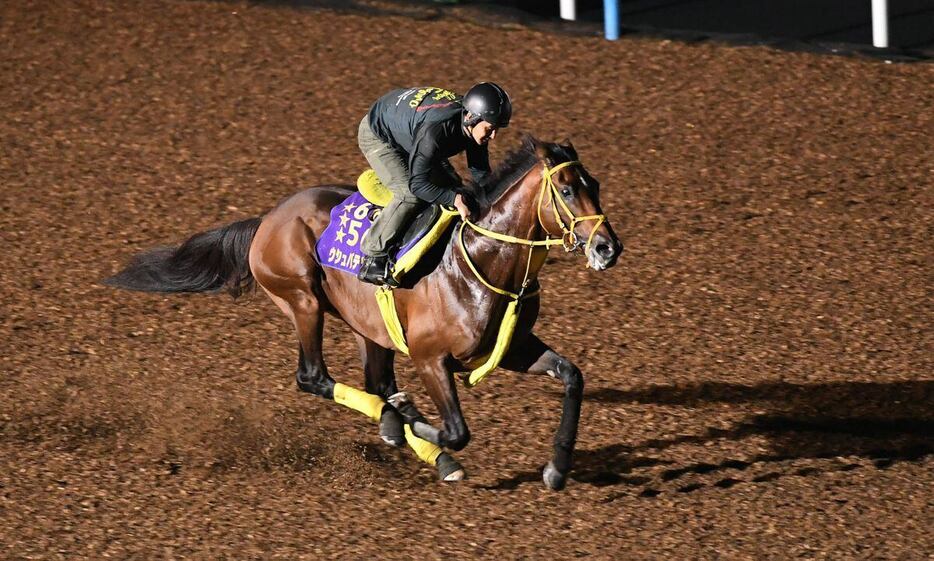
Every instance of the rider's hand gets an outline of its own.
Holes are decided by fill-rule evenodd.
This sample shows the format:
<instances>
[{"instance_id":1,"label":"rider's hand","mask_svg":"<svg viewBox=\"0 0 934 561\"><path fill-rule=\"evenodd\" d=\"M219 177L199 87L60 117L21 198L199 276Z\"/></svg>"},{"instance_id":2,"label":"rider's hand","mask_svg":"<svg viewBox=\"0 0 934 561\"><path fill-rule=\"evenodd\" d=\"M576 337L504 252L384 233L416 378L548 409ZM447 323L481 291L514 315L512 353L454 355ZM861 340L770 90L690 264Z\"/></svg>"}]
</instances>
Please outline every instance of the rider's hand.
<instances>
[{"instance_id":1,"label":"rider's hand","mask_svg":"<svg viewBox=\"0 0 934 561\"><path fill-rule=\"evenodd\" d=\"M453 204L460 215L464 220L469 220L471 216L471 211L470 207L465 200L462 194L456 194Z\"/></svg>"}]
</instances>

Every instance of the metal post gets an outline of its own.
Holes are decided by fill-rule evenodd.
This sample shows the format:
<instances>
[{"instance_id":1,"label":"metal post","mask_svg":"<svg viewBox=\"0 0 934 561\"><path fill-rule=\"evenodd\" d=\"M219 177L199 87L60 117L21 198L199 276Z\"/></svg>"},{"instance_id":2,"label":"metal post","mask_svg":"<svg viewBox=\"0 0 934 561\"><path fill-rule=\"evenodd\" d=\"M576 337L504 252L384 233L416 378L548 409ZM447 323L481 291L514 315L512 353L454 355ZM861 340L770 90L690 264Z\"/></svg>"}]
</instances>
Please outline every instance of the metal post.
<instances>
[{"instance_id":1,"label":"metal post","mask_svg":"<svg viewBox=\"0 0 934 561\"><path fill-rule=\"evenodd\" d=\"M560 0L560 18L567 20L576 20L576 0Z\"/></svg>"},{"instance_id":2,"label":"metal post","mask_svg":"<svg viewBox=\"0 0 934 561\"><path fill-rule=\"evenodd\" d=\"M618 0L604 0L605 30L606 39L611 40L617 40L619 37L619 23Z\"/></svg>"},{"instance_id":3,"label":"metal post","mask_svg":"<svg viewBox=\"0 0 934 561\"><path fill-rule=\"evenodd\" d=\"M887 0L872 0L872 17L873 39L873 45L878 48L887 48L889 44L888 19Z\"/></svg>"}]
</instances>

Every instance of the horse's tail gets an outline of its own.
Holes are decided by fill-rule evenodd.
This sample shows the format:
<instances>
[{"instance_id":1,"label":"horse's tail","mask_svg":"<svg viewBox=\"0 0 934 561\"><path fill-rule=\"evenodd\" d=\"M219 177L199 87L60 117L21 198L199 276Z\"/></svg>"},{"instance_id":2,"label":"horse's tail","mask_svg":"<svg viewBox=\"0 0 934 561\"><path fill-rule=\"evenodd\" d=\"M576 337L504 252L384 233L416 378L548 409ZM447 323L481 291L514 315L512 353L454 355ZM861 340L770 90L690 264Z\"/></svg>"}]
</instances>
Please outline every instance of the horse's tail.
<instances>
[{"instance_id":1,"label":"horse's tail","mask_svg":"<svg viewBox=\"0 0 934 561\"><path fill-rule=\"evenodd\" d=\"M181 292L204 292L219 291L224 288L235 298L253 286L254 281L249 265L248 258L250 246L260 224L262 218L250 218L194 235L177 247L164 247L152 249L135 256L124 269L103 281L107 285L135 291L172 293Z\"/></svg>"}]
</instances>

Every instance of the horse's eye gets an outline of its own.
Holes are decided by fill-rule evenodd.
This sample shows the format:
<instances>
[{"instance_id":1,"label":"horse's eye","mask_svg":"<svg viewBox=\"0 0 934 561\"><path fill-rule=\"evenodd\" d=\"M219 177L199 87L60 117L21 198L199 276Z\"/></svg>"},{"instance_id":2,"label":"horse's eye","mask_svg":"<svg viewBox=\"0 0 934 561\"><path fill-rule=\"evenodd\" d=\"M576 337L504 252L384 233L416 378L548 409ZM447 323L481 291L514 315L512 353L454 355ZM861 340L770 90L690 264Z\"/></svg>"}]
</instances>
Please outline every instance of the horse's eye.
<instances>
[{"instance_id":1,"label":"horse's eye","mask_svg":"<svg viewBox=\"0 0 934 561\"><path fill-rule=\"evenodd\" d=\"M566 187L563 187L561 191L561 192L564 197L569 197L571 196L571 192L570 188Z\"/></svg>"}]
</instances>

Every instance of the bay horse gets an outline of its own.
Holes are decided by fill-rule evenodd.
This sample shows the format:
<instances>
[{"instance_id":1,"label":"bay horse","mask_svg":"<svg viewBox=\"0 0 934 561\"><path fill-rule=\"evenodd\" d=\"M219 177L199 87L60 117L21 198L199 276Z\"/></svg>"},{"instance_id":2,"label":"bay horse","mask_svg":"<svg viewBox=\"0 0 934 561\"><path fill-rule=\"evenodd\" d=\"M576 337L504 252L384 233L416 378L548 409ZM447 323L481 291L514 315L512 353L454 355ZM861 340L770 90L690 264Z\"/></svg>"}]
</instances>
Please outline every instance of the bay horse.
<instances>
[{"instance_id":1,"label":"bay horse","mask_svg":"<svg viewBox=\"0 0 934 561\"><path fill-rule=\"evenodd\" d=\"M572 143L546 143L525 134L520 148L507 155L484 188L470 184L480 208L472 220L460 222L438 245L437 265L417 279L411 287L394 289L395 304L413 365L443 420L440 428L432 427L405 394L398 392L393 366L396 347L381 316L372 285L361 283L353 275L320 266L315 242L328 225L330 211L354 192L349 186L325 185L310 188L285 199L262 218L252 218L194 235L178 247L150 250L139 255L124 269L104 282L115 287L152 292L203 292L227 289L235 298L256 283L293 323L300 343L296 378L299 389L364 412L380 423L380 435L391 445L401 445L406 438L422 459L437 466L441 479L456 480L464 477L464 468L438 446L457 452L471 440L456 390L455 374L465 372L490 354L508 303L521 300L513 336L499 366L510 371L555 377L564 385L561 419L554 440L554 456L543 469L543 481L550 489L563 489L569 472L578 429L584 382L580 369L532 333L540 308L537 277L551 245L562 245L566 251L582 250L591 268L601 272L615 264L623 248L601 211L598 183L581 164ZM344 321L355 334L363 363L366 394L337 382L329 374L321 351L325 312Z\"/></svg>"}]
</instances>

